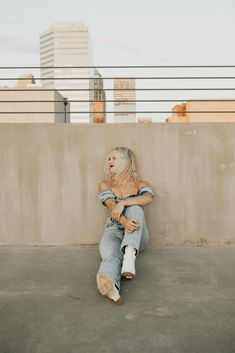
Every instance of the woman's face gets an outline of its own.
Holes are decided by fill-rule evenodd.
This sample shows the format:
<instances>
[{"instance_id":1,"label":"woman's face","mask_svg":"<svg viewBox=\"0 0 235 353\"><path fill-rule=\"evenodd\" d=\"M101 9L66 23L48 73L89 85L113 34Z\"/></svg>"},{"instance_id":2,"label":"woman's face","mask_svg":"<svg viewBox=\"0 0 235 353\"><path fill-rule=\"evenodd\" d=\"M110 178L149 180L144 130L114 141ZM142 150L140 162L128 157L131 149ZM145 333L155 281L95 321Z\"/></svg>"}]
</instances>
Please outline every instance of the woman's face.
<instances>
[{"instance_id":1,"label":"woman's face","mask_svg":"<svg viewBox=\"0 0 235 353\"><path fill-rule=\"evenodd\" d=\"M114 151L113 151L109 154L108 161L108 168L109 172L114 173L117 168L118 160L119 159L117 153Z\"/></svg>"}]
</instances>

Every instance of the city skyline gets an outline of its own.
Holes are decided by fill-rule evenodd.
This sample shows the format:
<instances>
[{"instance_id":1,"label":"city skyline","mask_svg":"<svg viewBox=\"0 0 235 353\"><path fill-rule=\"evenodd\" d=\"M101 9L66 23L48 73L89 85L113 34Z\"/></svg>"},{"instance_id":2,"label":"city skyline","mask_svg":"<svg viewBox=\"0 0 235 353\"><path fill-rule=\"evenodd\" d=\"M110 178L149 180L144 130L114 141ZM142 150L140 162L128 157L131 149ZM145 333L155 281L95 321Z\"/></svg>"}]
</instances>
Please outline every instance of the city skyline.
<instances>
[{"instance_id":1,"label":"city skyline","mask_svg":"<svg viewBox=\"0 0 235 353\"><path fill-rule=\"evenodd\" d=\"M235 50L232 45L235 32L233 17L235 6L233 0L219 1L182 1L176 4L173 0L156 2L152 0L145 2L126 0L120 0L117 4L106 0L94 1L90 0L74 2L70 0L64 1L48 1L43 0L38 4L33 4L28 0L23 0L20 4L14 0L9 3L4 3L3 8L4 18L0 18L0 26L1 30L0 43L1 54L0 61L1 66L40 66L39 43L39 35L43 32L52 24L58 22L80 22L88 27L92 38L95 66L116 65L218 65L234 64ZM133 77L138 76L138 72L131 70L124 71L108 70L100 70L102 77L127 75ZM208 98L205 94L200 95L194 91L192 94L177 96L186 100L196 98ZM166 74L171 75L172 71L148 70L143 73L150 76ZM173 107L172 103L167 105L157 105L157 110L169 110ZM153 121L164 121L166 116L153 116ZM207 75L209 70L192 72L196 75ZM18 77L24 72L16 70L10 74ZM9 72L1 71L2 78L7 77ZM112 117L107 113L107 122L112 122ZM227 74L226 69L219 72L222 76ZM105 88L112 87L106 80ZM34 77L39 77L38 72L33 72ZM214 94L209 94L209 98L216 98ZM107 111L112 110L112 106L107 106ZM107 100L113 97L107 93ZM152 94L148 93L148 98L153 98ZM231 98L233 93L225 96ZM138 107L139 111L143 109L146 107ZM141 84L137 82L137 89ZM216 72L210 71L212 75ZM194 87L198 87L196 82Z\"/></svg>"}]
</instances>

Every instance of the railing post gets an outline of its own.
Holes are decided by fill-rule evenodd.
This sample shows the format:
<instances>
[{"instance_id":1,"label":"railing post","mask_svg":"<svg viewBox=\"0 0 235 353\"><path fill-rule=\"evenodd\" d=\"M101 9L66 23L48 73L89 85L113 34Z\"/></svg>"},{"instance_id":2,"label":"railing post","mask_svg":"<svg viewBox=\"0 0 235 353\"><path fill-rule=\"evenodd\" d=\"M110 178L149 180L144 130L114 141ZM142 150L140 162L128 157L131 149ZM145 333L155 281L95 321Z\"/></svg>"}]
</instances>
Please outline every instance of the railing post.
<instances>
[{"instance_id":1,"label":"railing post","mask_svg":"<svg viewBox=\"0 0 235 353\"><path fill-rule=\"evenodd\" d=\"M64 111L65 123L67 123L67 107L66 109L68 102L67 98L63 98L64 107Z\"/></svg>"}]
</instances>

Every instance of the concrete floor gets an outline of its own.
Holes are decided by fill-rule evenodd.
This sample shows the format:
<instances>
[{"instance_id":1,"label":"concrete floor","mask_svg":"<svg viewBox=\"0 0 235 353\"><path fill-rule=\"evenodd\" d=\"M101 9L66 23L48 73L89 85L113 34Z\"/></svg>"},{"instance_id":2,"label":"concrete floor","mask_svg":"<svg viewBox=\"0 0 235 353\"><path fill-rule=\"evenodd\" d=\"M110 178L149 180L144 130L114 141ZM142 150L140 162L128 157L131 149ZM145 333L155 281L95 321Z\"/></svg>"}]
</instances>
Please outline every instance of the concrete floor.
<instances>
[{"instance_id":1,"label":"concrete floor","mask_svg":"<svg viewBox=\"0 0 235 353\"><path fill-rule=\"evenodd\" d=\"M158 249L148 248L137 259L137 277L132 281L123 280L121 289L125 303L121 306L117 306L98 293L96 289L95 276L100 260L98 248L79 248L75 247L59 248L0 248L0 353L112 353L138 352L175 353L235 353L235 247L167 247Z\"/></svg>"}]
</instances>

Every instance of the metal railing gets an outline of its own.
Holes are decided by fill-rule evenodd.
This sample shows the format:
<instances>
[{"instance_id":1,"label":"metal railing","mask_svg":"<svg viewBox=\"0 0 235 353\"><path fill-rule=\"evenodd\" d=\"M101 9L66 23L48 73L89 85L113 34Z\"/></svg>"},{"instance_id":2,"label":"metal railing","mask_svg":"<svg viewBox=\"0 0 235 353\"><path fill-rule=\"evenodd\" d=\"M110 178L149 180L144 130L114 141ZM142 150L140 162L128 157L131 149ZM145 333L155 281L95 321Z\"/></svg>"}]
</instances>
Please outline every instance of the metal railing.
<instances>
[{"instance_id":1,"label":"metal railing","mask_svg":"<svg viewBox=\"0 0 235 353\"><path fill-rule=\"evenodd\" d=\"M151 66L131 66L43 66L0 66L0 84L7 84L8 88L0 86L0 120L2 115L59 114L65 115L65 122L68 107L86 103L86 109L70 109L70 118L72 122L74 116L103 114L107 118L114 119L116 115L134 115L138 118L148 114L154 121L163 121L173 113L188 116L192 114L224 114L228 116L235 114L235 65L193 65L177 66L173 65ZM59 100L55 95L51 98L30 98L28 92L60 92ZM113 82L117 79L121 81L134 79L134 88L115 88ZM63 105L58 108L54 107L52 110L44 109L34 109L38 103L46 104L50 103ZM90 70L91 74L87 76L71 76L70 69ZM29 71L34 75L35 84L26 87L21 83L29 81L29 77L19 77L24 74ZM188 102L198 103L199 109L190 110L181 105ZM114 98L118 91L124 95L128 93L133 93L133 97L121 98ZM98 100L93 97L95 92L101 93L102 90L107 98ZM200 103L212 103L213 109L200 109ZM56 76L45 77L45 70L55 70ZM93 102L104 103L103 110L92 107ZM56 72L57 68L65 70L61 75L68 73L68 77L60 77ZM94 81L103 83L103 90L94 86ZM6 92L17 92L17 96L7 97ZM93 76L95 69L100 70L101 77ZM219 102L226 103L221 110L217 108ZM180 103L177 112L174 109L174 103ZM120 112L117 108L119 104L124 104ZM19 92L25 93L25 97L19 96ZM54 87L47 87L47 81ZM20 85L12 86L14 82ZM73 87L75 82L77 86ZM84 87L80 86L85 83ZM41 86L37 86L40 82Z\"/></svg>"}]
</instances>

